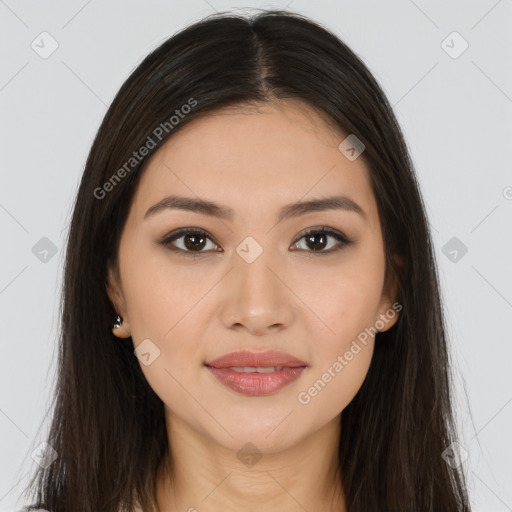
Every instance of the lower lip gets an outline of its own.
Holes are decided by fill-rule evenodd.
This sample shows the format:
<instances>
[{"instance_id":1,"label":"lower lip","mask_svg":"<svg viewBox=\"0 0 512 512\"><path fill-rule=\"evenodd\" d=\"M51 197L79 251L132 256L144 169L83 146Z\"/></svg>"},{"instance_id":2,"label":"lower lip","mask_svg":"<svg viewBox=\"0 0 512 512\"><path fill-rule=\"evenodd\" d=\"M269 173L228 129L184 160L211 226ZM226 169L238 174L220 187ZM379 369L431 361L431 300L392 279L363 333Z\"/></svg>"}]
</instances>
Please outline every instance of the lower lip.
<instances>
[{"instance_id":1,"label":"lower lip","mask_svg":"<svg viewBox=\"0 0 512 512\"><path fill-rule=\"evenodd\" d=\"M229 388L239 393L251 396L261 396L270 394L280 390L287 385L299 378L306 367L284 368L281 370L270 373L246 373L236 372L229 368L225 368L221 369L207 366L208 370L223 384Z\"/></svg>"}]
</instances>

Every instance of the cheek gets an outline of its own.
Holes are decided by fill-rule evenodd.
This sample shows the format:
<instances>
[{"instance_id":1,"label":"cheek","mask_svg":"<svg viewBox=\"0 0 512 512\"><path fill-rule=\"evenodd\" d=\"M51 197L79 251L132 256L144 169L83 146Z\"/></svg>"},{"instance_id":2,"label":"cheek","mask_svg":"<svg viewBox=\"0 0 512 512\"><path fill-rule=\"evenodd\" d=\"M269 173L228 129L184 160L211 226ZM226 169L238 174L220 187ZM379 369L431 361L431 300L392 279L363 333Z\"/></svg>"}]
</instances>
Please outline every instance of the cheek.
<instances>
[{"instance_id":1,"label":"cheek","mask_svg":"<svg viewBox=\"0 0 512 512\"><path fill-rule=\"evenodd\" d=\"M168 344L180 327L180 323L194 307L205 292L189 271L170 264L170 258L165 249L153 246L149 239L138 244L127 240L125 256L121 263L123 275L127 277L124 288L133 341L139 341L146 338L154 338L164 344Z\"/></svg>"},{"instance_id":2,"label":"cheek","mask_svg":"<svg viewBox=\"0 0 512 512\"><path fill-rule=\"evenodd\" d=\"M140 249L132 252L124 261L124 271L126 276L125 291L134 348L145 346L144 352L150 352L149 364L145 364L143 358L139 357L139 365L149 385L162 401L178 410L191 405L182 386L183 382L193 382L200 367L199 352L201 337L194 329L199 329L201 322L190 322L201 309L200 297L208 290L201 291L182 273L176 276L176 271L171 272L169 264L162 264L162 257L149 252L143 253Z\"/></svg>"},{"instance_id":3,"label":"cheek","mask_svg":"<svg viewBox=\"0 0 512 512\"><path fill-rule=\"evenodd\" d=\"M201 333L205 324L204 297L211 285L210 280L198 278L193 266L180 268L176 265L171 265L169 256L165 251L151 246L148 240L145 247L143 243L131 245L132 250L126 251L122 270L126 279L124 286L131 332L135 349L144 340L149 339L156 345L158 356L150 366L140 365L150 383L168 388L172 379L167 371L173 374L178 373L183 376L196 370L202 363L200 356L201 341L205 336Z\"/></svg>"},{"instance_id":4,"label":"cheek","mask_svg":"<svg viewBox=\"0 0 512 512\"><path fill-rule=\"evenodd\" d=\"M317 410L324 408L332 414L338 413L346 407L358 392L367 374L372 358L374 345L375 327L381 297L384 271L383 262L375 258L379 251L367 252L369 256L365 258L360 252L356 257L345 260L344 264L324 274L318 274L311 287L307 290L308 304L313 304L312 308L329 328L318 328L318 322L309 326L311 339L316 339L314 365L304 393L301 404L306 405L310 404Z\"/></svg>"},{"instance_id":5,"label":"cheek","mask_svg":"<svg viewBox=\"0 0 512 512\"><path fill-rule=\"evenodd\" d=\"M351 346L349 350L332 355L328 362L318 373L312 374L306 388L298 394L297 399L305 414L310 414L322 418L322 421L328 421L343 411L353 399L359 390L368 372L373 351L373 340L364 345L360 343Z\"/></svg>"},{"instance_id":6,"label":"cheek","mask_svg":"<svg viewBox=\"0 0 512 512\"><path fill-rule=\"evenodd\" d=\"M334 287L323 313L327 324L333 332L322 329L322 336L312 333L311 337L315 340L315 353L309 379L297 398L301 406L306 406L305 412L310 413L314 409L321 417L324 413L332 418L343 410L352 400L359 390L368 372L370 366L374 348L373 313L379 300L372 288L364 289L356 283L349 287L346 281L343 286Z\"/></svg>"},{"instance_id":7,"label":"cheek","mask_svg":"<svg viewBox=\"0 0 512 512\"><path fill-rule=\"evenodd\" d=\"M378 312L381 299L383 280L383 270L380 263L374 261L366 263L355 258L351 261L330 270L316 273L316 277L309 280L311 284L302 290L304 300L322 321L323 325L319 325L323 338L332 340L327 345L340 350L362 331L373 326L378 316Z\"/></svg>"}]
</instances>

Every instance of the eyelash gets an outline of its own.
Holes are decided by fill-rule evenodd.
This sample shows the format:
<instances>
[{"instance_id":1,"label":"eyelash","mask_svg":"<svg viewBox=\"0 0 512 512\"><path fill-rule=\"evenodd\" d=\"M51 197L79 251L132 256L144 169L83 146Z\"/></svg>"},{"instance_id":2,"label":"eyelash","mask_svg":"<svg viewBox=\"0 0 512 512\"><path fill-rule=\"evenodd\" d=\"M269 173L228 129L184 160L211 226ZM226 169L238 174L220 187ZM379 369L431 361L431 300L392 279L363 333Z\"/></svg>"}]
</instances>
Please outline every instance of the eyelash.
<instances>
[{"instance_id":1,"label":"eyelash","mask_svg":"<svg viewBox=\"0 0 512 512\"><path fill-rule=\"evenodd\" d=\"M168 249L174 252L185 256L196 257L212 251L191 251L178 248L171 245L171 243L185 235L195 235L207 238L217 245L219 245L205 231L197 228L182 228L177 231L166 236L160 243ZM326 226L320 226L322 227L312 228L306 231L293 245L295 245L304 238L312 234L322 234L331 236L340 243L335 247L327 250L312 251L314 250L297 249L300 251L307 252L317 255L323 255L335 253L341 250L353 242L341 233L334 230ZM221 251L213 251L216 252L223 252Z\"/></svg>"}]
</instances>

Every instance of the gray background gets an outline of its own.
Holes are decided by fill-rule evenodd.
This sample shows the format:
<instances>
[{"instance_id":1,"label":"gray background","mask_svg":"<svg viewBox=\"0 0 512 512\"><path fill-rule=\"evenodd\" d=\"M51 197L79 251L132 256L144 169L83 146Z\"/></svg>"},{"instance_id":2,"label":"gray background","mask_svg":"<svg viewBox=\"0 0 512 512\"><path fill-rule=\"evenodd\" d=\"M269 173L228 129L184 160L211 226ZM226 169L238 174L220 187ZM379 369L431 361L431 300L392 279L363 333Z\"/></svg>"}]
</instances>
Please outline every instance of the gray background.
<instances>
[{"instance_id":1,"label":"gray background","mask_svg":"<svg viewBox=\"0 0 512 512\"><path fill-rule=\"evenodd\" d=\"M30 454L45 440L45 427L39 431L54 383L59 306L65 239L72 206L89 147L108 105L127 76L149 51L186 24L217 10L257 7L287 8L310 16L336 32L365 62L387 93L404 130L418 173L434 237L456 375L456 399L463 445L469 455L463 464L468 475L475 512L512 511L512 379L510 369L512 342L510 331L512 315L512 168L509 154L512 140L512 0L453 1L397 0L389 2L345 1L239 2L231 5L228 0L160 1L53 1L39 2L0 0L0 146L1 150L0 213L1 244L0 285L0 510L10 510L23 504L18 498L26 483L26 475L35 463ZM45 60L31 47L32 41L40 53L51 48L48 36L38 36L45 30L58 44L57 50ZM455 30L470 46L459 56L464 40L449 35ZM41 252L50 242L55 246L56 254Z\"/></svg>"}]
</instances>

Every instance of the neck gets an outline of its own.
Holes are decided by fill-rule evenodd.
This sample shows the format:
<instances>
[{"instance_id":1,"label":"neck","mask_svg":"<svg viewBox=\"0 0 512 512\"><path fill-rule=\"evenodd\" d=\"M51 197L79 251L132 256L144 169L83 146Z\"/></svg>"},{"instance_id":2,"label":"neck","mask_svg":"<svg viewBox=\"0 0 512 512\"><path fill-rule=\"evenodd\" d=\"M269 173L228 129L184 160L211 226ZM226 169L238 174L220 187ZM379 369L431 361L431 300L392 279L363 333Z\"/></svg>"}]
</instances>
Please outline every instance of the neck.
<instances>
[{"instance_id":1,"label":"neck","mask_svg":"<svg viewBox=\"0 0 512 512\"><path fill-rule=\"evenodd\" d=\"M248 455L228 449L194 430L173 415L168 414L167 431L172 433L169 439L171 457L168 471L160 470L157 481L157 499L160 511L171 512L175 510L214 512L218 511L243 510L247 511L278 510L290 512L323 512L327 511L346 512L339 469L338 452L340 429L340 417L338 416L318 431L290 447L270 453L255 453Z\"/></svg>"}]
</instances>

